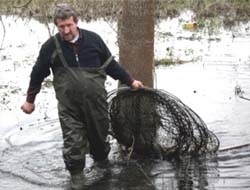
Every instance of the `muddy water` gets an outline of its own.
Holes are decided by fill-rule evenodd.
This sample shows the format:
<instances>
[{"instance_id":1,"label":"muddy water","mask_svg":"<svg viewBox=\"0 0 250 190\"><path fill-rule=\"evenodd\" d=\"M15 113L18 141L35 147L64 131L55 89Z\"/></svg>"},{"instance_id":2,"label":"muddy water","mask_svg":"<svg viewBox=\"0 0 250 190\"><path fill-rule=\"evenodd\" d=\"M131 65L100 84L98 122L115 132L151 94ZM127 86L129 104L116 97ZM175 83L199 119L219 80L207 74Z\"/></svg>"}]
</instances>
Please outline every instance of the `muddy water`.
<instances>
[{"instance_id":1,"label":"muddy water","mask_svg":"<svg viewBox=\"0 0 250 190\"><path fill-rule=\"evenodd\" d=\"M221 143L219 152L214 155L176 161L168 161L150 160L125 162L119 161L115 141L110 156L111 163L103 177L91 176L92 162L91 158L87 156L86 181L86 189L104 189L111 190L129 189L134 190L139 189L182 190L209 189L207 190L240 189L250 189L250 145L249 147L250 130L249 126L250 120L250 94L249 82L250 78L250 55L247 50L250 45L248 30L250 25L246 24L235 28L229 31L219 29L212 34L205 30L196 32L183 30L178 19L159 23L156 30L155 54L157 58L165 58L169 56L170 48L172 58L188 61L187 63L168 67L158 66L155 71L155 87L168 91L180 98L183 102L194 110L206 123L209 129L217 135ZM44 87L37 98L36 111L31 115L24 115L19 108L24 100L29 78L29 73L38 53L41 43L48 38L47 28L37 22L17 19L13 17L3 18L6 34L1 26L0 35L2 42L0 53L1 62L0 89L1 100L0 115L0 189L7 189L28 190L67 189L69 184L69 175L64 169L61 152L62 143L60 128L57 117L56 102L54 98L54 90L50 87ZM95 22L90 24L80 23L82 27L95 30L105 39L113 53L117 56L116 35L108 22ZM117 84L109 78L107 84L107 90L114 88ZM241 89L240 95L246 99L241 98L235 93L237 89ZM168 31L173 35L163 35Z\"/></svg>"}]
</instances>

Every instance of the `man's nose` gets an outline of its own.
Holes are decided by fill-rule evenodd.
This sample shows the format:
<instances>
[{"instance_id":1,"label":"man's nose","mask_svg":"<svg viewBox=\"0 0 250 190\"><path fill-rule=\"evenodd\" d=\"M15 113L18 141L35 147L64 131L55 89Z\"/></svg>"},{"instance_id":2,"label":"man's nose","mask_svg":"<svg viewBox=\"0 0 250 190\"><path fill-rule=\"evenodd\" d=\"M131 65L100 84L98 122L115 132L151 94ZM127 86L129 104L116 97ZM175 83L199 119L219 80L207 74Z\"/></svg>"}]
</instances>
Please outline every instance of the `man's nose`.
<instances>
[{"instance_id":1,"label":"man's nose","mask_svg":"<svg viewBox=\"0 0 250 190\"><path fill-rule=\"evenodd\" d=\"M68 34L70 32L70 28L68 27L64 27L63 32L64 34Z\"/></svg>"}]
</instances>

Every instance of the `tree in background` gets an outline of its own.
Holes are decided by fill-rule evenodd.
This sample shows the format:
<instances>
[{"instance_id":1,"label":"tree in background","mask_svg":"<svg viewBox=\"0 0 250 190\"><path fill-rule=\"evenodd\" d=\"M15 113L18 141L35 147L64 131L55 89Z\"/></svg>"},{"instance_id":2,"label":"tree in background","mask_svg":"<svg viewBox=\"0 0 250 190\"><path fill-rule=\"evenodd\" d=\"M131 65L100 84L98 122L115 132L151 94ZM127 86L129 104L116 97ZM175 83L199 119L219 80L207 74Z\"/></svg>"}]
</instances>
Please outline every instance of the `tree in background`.
<instances>
[{"instance_id":1,"label":"tree in background","mask_svg":"<svg viewBox=\"0 0 250 190\"><path fill-rule=\"evenodd\" d=\"M154 23L155 15L155 0L124 0L122 7L122 13L121 17L119 21L119 32L118 36L119 48L119 62L136 78L144 83L147 87L153 87L153 78L154 56L154 29L155 21Z\"/></svg>"}]
</instances>

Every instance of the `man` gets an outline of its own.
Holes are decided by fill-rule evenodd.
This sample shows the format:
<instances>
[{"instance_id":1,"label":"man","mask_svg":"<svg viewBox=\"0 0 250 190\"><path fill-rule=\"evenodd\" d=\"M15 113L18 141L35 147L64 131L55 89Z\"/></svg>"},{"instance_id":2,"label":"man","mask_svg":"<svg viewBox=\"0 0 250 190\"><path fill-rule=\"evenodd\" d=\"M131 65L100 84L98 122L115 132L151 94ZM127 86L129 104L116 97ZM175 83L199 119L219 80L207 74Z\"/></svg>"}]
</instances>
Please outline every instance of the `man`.
<instances>
[{"instance_id":1,"label":"man","mask_svg":"<svg viewBox=\"0 0 250 190\"><path fill-rule=\"evenodd\" d=\"M112 78L117 79L135 89L143 87L143 84L139 81L134 79L113 59L109 50L101 38L96 33L82 29L77 27L78 19L78 14L71 6L67 5L57 6L54 17L54 22L59 32L53 37L47 40L42 46L36 62L33 67L26 100L21 108L25 113L29 114L33 112L35 108L35 98L41 88L41 84L45 78L50 74L50 68L53 73L53 83L58 103L59 120L61 125L64 143L63 152L63 156L66 168L71 173L71 184L73 189L80 189L83 184L82 179L85 162L85 153L90 153L95 162L100 162L106 160L110 150L110 146L106 139L109 125L108 116L108 106L106 98L106 91L104 85L106 74L111 76Z\"/></svg>"}]
</instances>

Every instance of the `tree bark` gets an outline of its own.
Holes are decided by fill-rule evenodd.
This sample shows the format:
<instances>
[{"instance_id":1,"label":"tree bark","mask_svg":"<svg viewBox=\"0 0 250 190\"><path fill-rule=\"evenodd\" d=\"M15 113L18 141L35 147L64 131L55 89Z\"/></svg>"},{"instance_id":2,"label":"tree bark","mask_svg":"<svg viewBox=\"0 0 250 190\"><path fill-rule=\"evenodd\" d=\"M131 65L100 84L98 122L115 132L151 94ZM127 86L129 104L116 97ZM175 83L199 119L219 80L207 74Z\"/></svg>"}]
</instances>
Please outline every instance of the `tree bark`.
<instances>
[{"instance_id":1,"label":"tree bark","mask_svg":"<svg viewBox=\"0 0 250 190\"><path fill-rule=\"evenodd\" d=\"M154 31L155 19L154 15L155 11L155 0L123 0L123 8L121 18L118 25L119 58L119 62L131 73L134 78L143 82L147 87L153 87L153 78L154 56Z\"/></svg>"}]
</instances>

